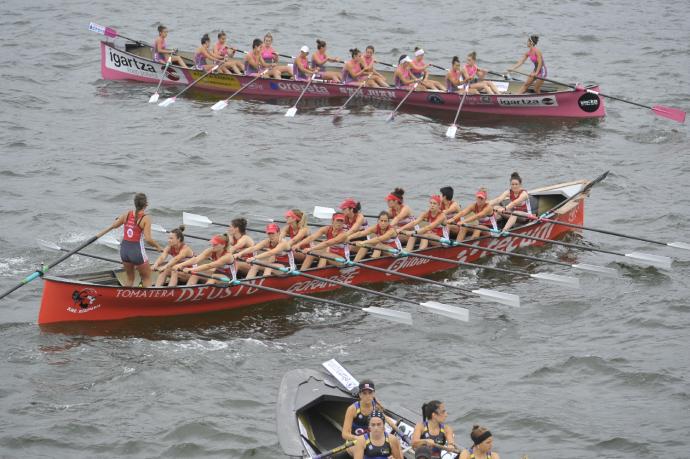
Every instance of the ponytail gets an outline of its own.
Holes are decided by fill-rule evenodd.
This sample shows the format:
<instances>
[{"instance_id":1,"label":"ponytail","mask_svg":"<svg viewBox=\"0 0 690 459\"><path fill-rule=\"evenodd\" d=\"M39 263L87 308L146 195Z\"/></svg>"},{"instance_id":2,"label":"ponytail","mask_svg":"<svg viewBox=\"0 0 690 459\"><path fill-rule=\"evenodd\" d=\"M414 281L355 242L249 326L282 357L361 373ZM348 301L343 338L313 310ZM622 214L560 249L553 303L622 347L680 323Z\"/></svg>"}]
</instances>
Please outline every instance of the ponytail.
<instances>
[{"instance_id":1,"label":"ponytail","mask_svg":"<svg viewBox=\"0 0 690 459\"><path fill-rule=\"evenodd\" d=\"M185 225L180 225L179 227L172 230L170 232L176 235L176 236L180 242L184 242L184 235Z\"/></svg>"},{"instance_id":2,"label":"ponytail","mask_svg":"<svg viewBox=\"0 0 690 459\"><path fill-rule=\"evenodd\" d=\"M431 419L433 414L436 412L442 403L442 402L437 400L433 400L429 402L422 405L422 417L423 421L427 421Z\"/></svg>"}]
</instances>

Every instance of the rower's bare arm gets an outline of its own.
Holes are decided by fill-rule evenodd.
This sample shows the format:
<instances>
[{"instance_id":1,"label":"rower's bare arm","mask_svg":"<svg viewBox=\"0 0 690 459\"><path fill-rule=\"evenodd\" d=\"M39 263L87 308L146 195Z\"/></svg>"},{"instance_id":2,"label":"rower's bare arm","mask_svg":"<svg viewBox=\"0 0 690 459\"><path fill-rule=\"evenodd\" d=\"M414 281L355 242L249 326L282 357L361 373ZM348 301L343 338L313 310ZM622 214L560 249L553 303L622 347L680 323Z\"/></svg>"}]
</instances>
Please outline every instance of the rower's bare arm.
<instances>
[{"instance_id":1,"label":"rower's bare arm","mask_svg":"<svg viewBox=\"0 0 690 459\"><path fill-rule=\"evenodd\" d=\"M144 225L143 229L144 237L145 241L150 245L156 248L157 251L162 252L163 248L160 246L156 240L152 238L151 231L151 222L148 215L141 220Z\"/></svg>"},{"instance_id":2,"label":"rower's bare arm","mask_svg":"<svg viewBox=\"0 0 690 459\"><path fill-rule=\"evenodd\" d=\"M358 438L351 433L351 428L354 417L354 408L351 404L346 411L342 426L341 433L341 437L346 441L352 440L356 440Z\"/></svg>"},{"instance_id":3,"label":"rower's bare arm","mask_svg":"<svg viewBox=\"0 0 690 459\"><path fill-rule=\"evenodd\" d=\"M393 436L390 436L390 442L392 450L392 456L396 459L404 459L400 442L398 438Z\"/></svg>"},{"instance_id":4,"label":"rower's bare arm","mask_svg":"<svg viewBox=\"0 0 690 459\"><path fill-rule=\"evenodd\" d=\"M356 442L353 448L354 448L354 453L353 458L356 459L364 459L365 443L364 435L359 437L356 437Z\"/></svg>"}]
</instances>

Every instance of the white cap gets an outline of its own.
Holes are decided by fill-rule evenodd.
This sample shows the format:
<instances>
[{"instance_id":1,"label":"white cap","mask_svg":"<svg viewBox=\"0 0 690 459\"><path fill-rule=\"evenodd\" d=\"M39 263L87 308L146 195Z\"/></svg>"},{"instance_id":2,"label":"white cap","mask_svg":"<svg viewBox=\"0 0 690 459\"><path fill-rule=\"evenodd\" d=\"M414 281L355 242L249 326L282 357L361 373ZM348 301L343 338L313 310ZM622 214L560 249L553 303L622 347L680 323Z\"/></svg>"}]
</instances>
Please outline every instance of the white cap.
<instances>
[{"instance_id":1,"label":"white cap","mask_svg":"<svg viewBox=\"0 0 690 459\"><path fill-rule=\"evenodd\" d=\"M409 56L405 56L407 57L403 58L402 63L412 63L413 61Z\"/></svg>"},{"instance_id":2,"label":"white cap","mask_svg":"<svg viewBox=\"0 0 690 459\"><path fill-rule=\"evenodd\" d=\"M308 54L309 52L309 47L305 45L300 48L300 50L301 52L306 53Z\"/></svg>"},{"instance_id":3,"label":"white cap","mask_svg":"<svg viewBox=\"0 0 690 459\"><path fill-rule=\"evenodd\" d=\"M415 51L414 55L416 56L420 56L424 54L424 50L422 49L417 49L419 50Z\"/></svg>"}]
</instances>

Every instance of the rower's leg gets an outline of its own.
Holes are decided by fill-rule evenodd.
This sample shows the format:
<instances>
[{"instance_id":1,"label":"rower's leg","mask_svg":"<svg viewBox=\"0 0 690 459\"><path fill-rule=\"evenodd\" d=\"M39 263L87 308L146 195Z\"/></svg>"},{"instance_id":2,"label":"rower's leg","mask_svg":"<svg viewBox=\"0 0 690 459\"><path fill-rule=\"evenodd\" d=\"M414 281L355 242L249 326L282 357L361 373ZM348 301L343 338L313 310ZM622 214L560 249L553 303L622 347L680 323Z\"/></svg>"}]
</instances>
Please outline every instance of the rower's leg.
<instances>
[{"instance_id":1,"label":"rower's leg","mask_svg":"<svg viewBox=\"0 0 690 459\"><path fill-rule=\"evenodd\" d=\"M322 268L326 266L328 264L329 260L326 258L320 258L317 266L318 268Z\"/></svg>"},{"instance_id":2,"label":"rower's leg","mask_svg":"<svg viewBox=\"0 0 690 459\"><path fill-rule=\"evenodd\" d=\"M314 257L311 255L307 255L304 260L301 267L301 270L306 270L310 268L313 262L315 257Z\"/></svg>"},{"instance_id":3,"label":"rower's leg","mask_svg":"<svg viewBox=\"0 0 690 459\"><path fill-rule=\"evenodd\" d=\"M467 228L463 226L462 225L459 229L456 239L456 241L462 241L465 239L467 231Z\"/></svg>"},{"instance_id":4,"label":"rower's leg","mask_svg":"<svg viewBox=\"0 0 690 459\"><path fill-rule=\"evenodd\" d=\"M137 266L137 270L140 274L142 287L147 288L151 286L152 282L152 277L151 268L148 262L146 262L141 265Z\"/></svg>"},{"instance_id":5,"label":"rower's leg","mask_svg":"<svg viewBox=\"0 0 690 459\"><path fill-rule=\"evenodd\" d=\"M158 274L155 284L156 287L160 287L163 286L165 280L169 274L169 270L164 270Z\"/></svg>"},{"instance_id":6,"label":"rower's leg","mask_svg":"<svg viewBox=\"0 0 690 459\"><path fill-rule=\"evenodd\" d=\"M170 270L170 278L168 282L168 286L171 287L177 286L178 282L179 275L178 271Z\"/></svg>"},{"instance_id":7,"label":"rower's leg","mask_svg":"<svg viewBox=\"0 0 690 459\"><path fill-rule=\"evenodd\" d=\"M187 281L186 285L191 286L191 285L195 285L198 283L199 277L195 275L191 275Z\"/></svg>"},{"instance_id":8,"label":"rower's leg","mask_svg":"<svg viewBox=\"0 0 690 459\"><path fill-rule=\"evenodd\" d=\"M430 242L426 239L420 239L419 249L421 250L427 248L429 243Z\"/></svg>"},{"instance_id":9,"label":"rower's leg","mask_svg":"<svg viewBox=\"0 0 690 459\"><path fill-rule=\"evenodd\" d=\"M414 249L415 241L416 243L416 238L412 237L409 237L409 238L406 245L406 249L407 251L411 251Z\"/></svg>"},{"instance_id":10,"label":"rower's leg","mask_svg":"<svg viewBox=\"0 0 690 459\"><path fill-rule=\"evenodd\" d=\"M246 279L250 279L255 278L257 273L259 269L259 266L257 265L252 265L248 272L247 271Z\"/></svg>"},{"instance_id":11,"label":"rower's leg","mask_svg":"<svg viewBox=\"0 0 690 459\"><path fill-rule=\"evenodd\" d=\"M472 239L474 239L478 238L481 234L481 230L477 229L478 230L474 230L472 234Z\"/></svg>"},{"instance_id":12,"label":"rower's leg","mask_svg":"<svg viewBox=\"0 0 690 459\"><path fill-rule=\"evenodd\" d=\"M516 222L518 217L515 215L511 215L506 222L504 226L503 231L509 231Z\"/></svg>"},{"instance_id":13,"label":"rower's leg","mask_svg":"<svg viewBox=\"0 0 690 459\"><path fill-rule=\"evenodd\" d=\"M356 262L358 262L363 259L366 255L369 249L365 247L361 247L357 252L357 253L354 260Z\"/></svg>"},{"instance_id":14,"label":"rower's leg","mask_svg":"<svg viewBox=\"0 0 690 459\"><path fill-rule=\"evenodd\" d=\"M542 80L537 80L537 81L534 86L535 93L540 94L541 92L541 86L543 85L544 81Z\"/></svg>"},{"instance_id":15,"label":"rower's leg","mask_svg":"<svg viewBox=\"0 0 690 459\"><path fill-rule=\"evenodd\" d=\"M173 56L172 61L170 61L182 67L187 68L189 68L188 67L184 61L180 56Z\"/></svg>"},{"instance_id":16,"label":"rower's leg","mask_svg":"<svg viewBox=\"0 0 690 459\"><path fill-rule=\"evenodd\" d=\"M128 262L123 262L123 266L125 271L127 280L127 283L126 287L133 287L134 285L133 286L135 279L135 270L134 265Z\"/></svg>"},{"instance_id":17,"label":"rower's leg","mask_svg":"<svg viewBox=\"0 0 690 459\"><path fill-rule=\"evenodd\" d=\"M381 250L375 249L372 254L372 258L378 258L380 257L382 253Z\"/></svg>"}]
</instances>

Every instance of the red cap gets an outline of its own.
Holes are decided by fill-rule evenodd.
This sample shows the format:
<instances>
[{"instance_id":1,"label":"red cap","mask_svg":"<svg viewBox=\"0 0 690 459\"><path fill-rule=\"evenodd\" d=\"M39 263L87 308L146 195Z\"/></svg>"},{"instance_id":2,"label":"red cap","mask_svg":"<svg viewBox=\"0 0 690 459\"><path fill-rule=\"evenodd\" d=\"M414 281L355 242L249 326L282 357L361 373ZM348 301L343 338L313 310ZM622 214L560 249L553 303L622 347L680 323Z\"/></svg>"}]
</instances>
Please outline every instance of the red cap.
<instances>
[{"instance_id":1,"label":"red cap","mask_svg":"<svg viewBox=\"0 0 690 459\"><path fill-rule=\"evenodd\" d=\"M340 205L340 209L352 208L353 209L357 207L357 203L354 199L350 198L346 198Z\"/></svg>"},{"instance_id":2,"label":"red cap","mask_svg":"<svg viewBox=\"0 0 690 459\"><path fill-rule=\"evenodd\" d=\"M211 245L223 245L223 246L227 244L227 241L220 235L214 235L210 240Z\"/></svg>"},{"instance_id":3,"label":"red cap","mask_svg":"<svg viewBox=\"0 0 690 459\"><path fill-rule=\"evenodd\" d=\"M344 214L337 212L333 214L332 219L333 221L338 220L345 221L345 217Z\"/></svg>"},{"instance_id":4,"label":"red cap","mask_svg":"<svg viewBox=\"0 0 690 459\"><path fill-rule=\"evenodd\" d=\"M398 202L402 202L402 199L396 195L390 194L386 197L386 201L388 201L393 200Z\"/></svg>"},{"instance_id":5,"label":"red cap","mask_svg":"<svg viewBox=\"0 0 690 459\"><path fill-rule=\"evenodd\" d=\"M441 196L439 195L433 195L429 198L433 201L440 205L442 201Z\"/></svg>"},{"instance_id":6,"label":"red cap","mask_svg":"<svg viewBox=\"0 0 690 459\"><path fill-rule=\"evenodd\" d=\"M265 228L266 233L270 234L271 233L279 233L280 231L280 227L275 223L269 223Z\"/></svg>"},{"instance_id":7,"label":"red cap","mask_svg":"<svg viewBox=\"0 0 690 459\"><path fill-rule=\"evenodd\" d=\"M300 219L292 210L288 210L284 215L286 218L289 217L299 221Z\"/></svg>"},{"instance_id":8,"label":"red cap","mask_svg":"<svg viewBox=\"0 0 690 459\"><path fill-rule=\"evenodd\" d=\"M485 191L484 190L480 190L476 192L476 197L480 197L486 199L487 197L487 195Z\"/></svg>"}]
</instances>

